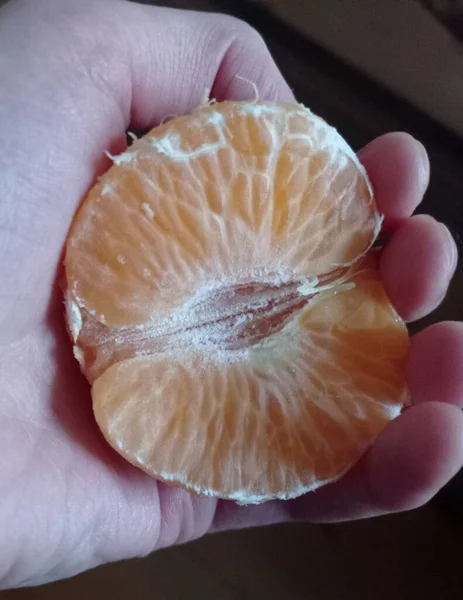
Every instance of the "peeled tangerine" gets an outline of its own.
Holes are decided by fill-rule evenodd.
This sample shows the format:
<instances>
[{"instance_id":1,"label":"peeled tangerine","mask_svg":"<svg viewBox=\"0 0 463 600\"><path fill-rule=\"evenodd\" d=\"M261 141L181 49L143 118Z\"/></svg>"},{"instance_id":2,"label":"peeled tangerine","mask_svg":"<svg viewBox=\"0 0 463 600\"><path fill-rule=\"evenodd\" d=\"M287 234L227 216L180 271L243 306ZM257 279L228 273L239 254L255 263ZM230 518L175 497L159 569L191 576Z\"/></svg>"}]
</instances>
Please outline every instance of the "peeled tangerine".
<instances>
[{"instance_id":1,"label":"peeled tangerine","mask_svg":"<svg viewBox=\"0 0 463 600\"><path fill-rule=\"evenodd\" d=\"M158 479L200 494L236 500L240 503L258 503L271 498L291 498L335 480L352 467L391 419L398 415L407 397L404 366L408 348L407 329L392 307L379 279L377 251L371 249L382 223L366 173L348 144L330 126L300 105L255 102L228 102L202 106L191 114L158 127L127 149L93 188L75 218L66 247L67 320L74 343L74 353L91 385L95 417L106 439L127 460Z\"/></svg>"}]
</instances>

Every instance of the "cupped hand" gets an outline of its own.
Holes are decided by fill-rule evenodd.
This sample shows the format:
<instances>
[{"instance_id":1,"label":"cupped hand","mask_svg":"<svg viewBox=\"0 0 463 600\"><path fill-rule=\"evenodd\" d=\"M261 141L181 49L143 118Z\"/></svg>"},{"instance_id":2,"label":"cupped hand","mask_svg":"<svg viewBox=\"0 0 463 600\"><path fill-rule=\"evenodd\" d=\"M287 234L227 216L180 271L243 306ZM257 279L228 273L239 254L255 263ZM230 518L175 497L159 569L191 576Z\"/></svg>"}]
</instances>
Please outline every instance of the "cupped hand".
<instances>
[{"instance_id":1,"label":"cupped hand","mask_svg":"<svg viewBox=\"0 0 463 600\"><path fill-rule=\"evenodd\" d=\"M105 562L144 555L157 548L198 537L207 531L303 518L321 521L352 519L413 508L429 500L463 464L463 417L459 408L463 400L463 325L441 322L414 337L407 371L413 405L389 425L360 463L342 480L299 499L244 508L231 503L193 497L186 492L157 483L118 457L105 443L92 418L89 387L81 376L65 331L59 281L63 247L74 212L94 179L110 165L103 151L116 153L124 148L127 127L144 130L160 122L166 115L187 113L201 102L207 90L215 99L248 99L254 92L247 80L255 83L262 99L292 101L293 96L256 31L233 18L136 5L119 0L16 0L0 9L0 419L0 580L2 587L38 583L67 576ZM382 278L398 311L407 321L423 316L436 307L445 294L457 260L456 247L447 229L429 216L411 216L423 197L429 178L429 163L423 147L408 135L395 133L377 139L359 153L372 181L390 240L382 254Z\"/></svg>"}]
</instances>

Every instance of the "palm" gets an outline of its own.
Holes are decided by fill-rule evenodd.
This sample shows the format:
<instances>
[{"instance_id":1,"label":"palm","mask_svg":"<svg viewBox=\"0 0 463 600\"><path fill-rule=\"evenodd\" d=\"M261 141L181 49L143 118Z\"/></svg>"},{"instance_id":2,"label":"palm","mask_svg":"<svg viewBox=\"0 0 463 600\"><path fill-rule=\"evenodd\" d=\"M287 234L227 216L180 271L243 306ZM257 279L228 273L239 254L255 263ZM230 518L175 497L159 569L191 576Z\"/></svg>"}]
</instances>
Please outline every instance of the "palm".
<instances>
[{"instance_id":1,"label":"palm","mask_svg":"<svg viewBox=\"0 0 463 600\"><path fill-rule=\"evenodd\" d=\"M0 456L9 458L1 462L2 484L8 493L1 526L3 532L11 530L11 544L19 543L17 526L12 528L11 516L16 518L33 503L36 508L22 533L25 537L30 530L47 540L54 552L42 560L41 573L47 573L61 567L62 557L72 558L78 569L95 565L102 560L117 560L132 554L145 554L158 545L165 545L200 535L206 531L213 517L215 502L197 502L186 493L158 484L121 459L104 441L93 420L89 387L81 375L70 350L60 305L57 305L46 322L37 324L25 338L2 348L0 356L2 391L2 402L9 409L3 420L5 434L0 439ZM101 541L93 556L86 556L82 565L79 555L85 550L85 540L90 534ZM160 507L172 507L168 527L161 528Z\"/></svg>"},{"instance_id":2,"label":"palm","mask_svg":"<svg viewBox=\"0 0 463 600\"><path fill-rule=\"evenodd\" d=\"M102 151L121 149L130 117L133 127L147 128L169 113L183 114L198 104L207 87L219 98L247 98L250 87L237 74L256 83L263 98L290 100L292 96L259 38L243 24L216 16L181 13L136 6L114 0L66 4L65 0L25 0L0 14L1 76L0 104L8 109L0 113L0 190L0 411L3 426L0 437L0 545L10 553L0 563L1 584L61 577L105 561L143 554L157 547L192 538L212 529L272 522L295 517L328 520L354 518L414 507L428 500L463 463L463 424L460 412L448 403L459 404L463 395L463 379L458 368L463 356L463 332L457 323L432 328L413 341L408 382L416 405L391 424L358 466L339 482L292 503L271 502L259 507L240 508L230 503L195 498L180 490L159 484L122 460L106 445L93 420L89 387L78 370L64 326L62 299L56 280L65 237L77 205L97 174L107 167ZM385 228L395 233L382 257L382 275L391 298L404 318L417 318L438 304L453 272L455 247L445 230L431 218L408 218L421 200L428 177L427 161L412 138L398 134L379 139L361 153L373 183L380 209L385 215ZM438 355L446 355L445 372L434 369Z\"/></svg>"}]
</instances>

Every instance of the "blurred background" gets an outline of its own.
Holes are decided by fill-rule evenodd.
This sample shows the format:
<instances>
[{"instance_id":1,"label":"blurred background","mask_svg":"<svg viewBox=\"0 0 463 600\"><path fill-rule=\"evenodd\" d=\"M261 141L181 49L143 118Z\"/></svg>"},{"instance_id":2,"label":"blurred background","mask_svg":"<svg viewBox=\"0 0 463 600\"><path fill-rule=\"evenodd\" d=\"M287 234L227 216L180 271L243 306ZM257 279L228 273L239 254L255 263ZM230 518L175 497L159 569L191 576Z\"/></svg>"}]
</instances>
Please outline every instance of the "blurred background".
<instances>
[{"instance_id":1,"label":"blurred background","mask_svg":"<svg viewBox=\"0 0 463 600\"><path fill-rule=\"evenodd\" d=\"M176 0L145 3L229 13L248 21L262 33L298 100L333 124L356 150L383 132L406 130L424 143L430 154L432 169L431 185L420 211L430 213L450 227L460 246L463 239L463 0ZM430 505L415 511L356 523L333 525L299 524L215 535L191 544L156 553L148 558L103 567L66 581L34 589L0 593L0 600L101 599L121 600L244 599L384 600L451 599L463 597L463 571L460 564L463 544L463 475L459 475ZM414 330L441 319L463 319L463 268L460 264L450 292L442 307L426 320L413 326Z\"/></svg>"}]
</instances>

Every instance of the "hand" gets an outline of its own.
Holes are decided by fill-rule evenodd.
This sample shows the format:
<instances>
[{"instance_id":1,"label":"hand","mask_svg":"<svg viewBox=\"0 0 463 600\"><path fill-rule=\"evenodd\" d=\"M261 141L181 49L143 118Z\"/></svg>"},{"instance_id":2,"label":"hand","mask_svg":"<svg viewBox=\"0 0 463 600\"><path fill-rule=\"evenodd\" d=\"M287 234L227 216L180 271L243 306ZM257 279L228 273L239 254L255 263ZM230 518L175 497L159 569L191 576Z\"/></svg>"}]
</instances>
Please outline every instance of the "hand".
<instances>
[{"instance_id":1,"label":"hand","mask_svg":"<svg viewBox=\"0 0 463 600\"><path fill-rule=\"evenodd\" d=\"M407 377L414 405L389 426L359 464L341 481L295 501L240 508L231 503L195 498L183 491L159 484L122 460L106 445L93 420L88 386L80 373L64 328L62 297L58 287L63 246L73 214L95 177L109 166L103 150L116 153L124 148L126 128L146 129L160 122L166 114L185 114L201 102L207 88L217 100L250 98L253 92L244 79L256 83L261 99L292 100L292 95L259 36L249 26L228 17L175 11L126 3L120 0L25 0L8 3L0 12L0 315L0 577L2 587L36 583L67 576L101 563L146 554L156 548L191 539L213 530L302 518L325 521L357 518L413 508L429 500L456 472L463 463L463 417L457 405L463 401L463 326L454 322L434 326L413 338ZM437 306L445 293L456 264L456 247L447 230L430 217L409 217L420 202L429 180L428 159L421 145L406 134L392 134L376 140L360 153L375 188L379 207L386 217L384 227L392 236L382 256L382 275L391 298L404 319L417 319Z\"/></svg>"}]
</instances>

